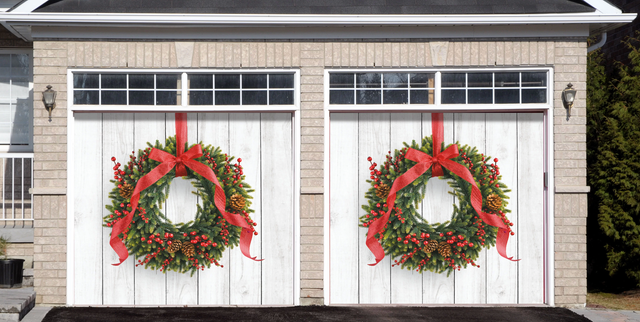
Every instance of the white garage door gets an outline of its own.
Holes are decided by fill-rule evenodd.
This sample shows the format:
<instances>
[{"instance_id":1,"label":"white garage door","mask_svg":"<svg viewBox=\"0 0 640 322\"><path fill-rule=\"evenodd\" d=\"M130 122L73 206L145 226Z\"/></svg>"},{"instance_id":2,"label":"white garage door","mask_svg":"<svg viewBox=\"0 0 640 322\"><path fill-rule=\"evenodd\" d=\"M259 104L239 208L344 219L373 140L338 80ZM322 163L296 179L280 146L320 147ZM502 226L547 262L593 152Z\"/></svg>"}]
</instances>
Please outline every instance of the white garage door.
<instances>
[{"instance_id":1,"label":"white garage door","mask_svg":"<svg viewBox=\"0 0 640 322\"><path fill-rule=\"evenodd\" d=\"M119 260L108 243L111 229L102 226L102 217L109 214L104 205L110 203L108 192L114 187L109 181L113 176L111 156L115 156L120 162L127 160L132 151L146 148L147 142L164 141L165 137L175 135L174 113L76 113L74 117L73 152L72 202L73 206L73 248L74 260L69 264L73 271L73 305L294 305L294 175L292 145L292 113L188 113L189 144L200 142L206 145L219 146L223 152L241 158L247 182L255 189L252 207L256 212L252 217L258 224L259 235L254 237L251 247L251 255L266 259L262 262L254 262L242 256L239 248L225 250L222 261L224 268L213 266L192 276L171 272L163 273L134 266L135 262L132 256L120 266L111 266ZM164 211L174 223L187 221L195 217L197 198L189 193L190 183L174 179Z\"/></svg>"},{"instance_id":2,"label":"white garage door","mask_svg":"<svg viewBox=\"0 0 640 322\"><path fill-rule=\"evenodd\" d=\"M512 262L500 257L495 248L483 250L478 261L480 268L470 266L448 276L429 272L419 273L393 266L389 255L375 267L368 266L376 260L365 244L366 228L359 227L359 217L364 214L361 207L365 202L365 193L369 186L369 155L379 164L383 163L387 152L402 148L404 142L419 141L422 137L431 135L431 114L408 113L331 113L330 125L330 304L368 304L372 303L417 304L447 303L452 304L531 304L544 302L544 162L543 113L472 113L444 114L444 145L456 142L477 147L480 152L498 158L504 183L511 189L508 209L512 211L509 217L514 223L515 236L510 239L506 253L522 261ZM455 200L447 191L450 187L442 180L433 177L429 182L426 196L418 210L425 219L432 223L450 220Z\"/></svg>"}]
</instances>

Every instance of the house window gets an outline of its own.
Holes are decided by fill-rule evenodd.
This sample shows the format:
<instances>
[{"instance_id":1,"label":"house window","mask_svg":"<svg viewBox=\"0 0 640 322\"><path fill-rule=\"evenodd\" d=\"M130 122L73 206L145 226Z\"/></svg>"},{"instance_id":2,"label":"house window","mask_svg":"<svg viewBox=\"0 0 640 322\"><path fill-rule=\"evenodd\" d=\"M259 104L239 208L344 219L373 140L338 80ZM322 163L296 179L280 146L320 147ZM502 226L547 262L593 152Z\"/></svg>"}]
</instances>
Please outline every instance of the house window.
<instances>
[{"instance_id":1,"label":"house window","mask_svg":"<svg viewBox=\"0 0 640 322\"><path fill-rule=\"evenodd\" d=\"M330 87L329 100L329 104L430 104L434 104L435 77L435 73L390 73L364 72L362 73L330 73L329 82Z\"/></svg>"},{"instance_id":2,"label":"house window","mask_svg":"<svg viewBox=\"0 0 640 322\"><path fill-rule=\"evenodd\" d=\"M32 139L32 112L33 108L32 99L32 83L31 58L30 54L24 53L12 53L0 52L0 145L5 146L5 151L25 151L30 150Z\"/></svg>"},{"instance_id":3,"label":"house window","mask_svg":"<svg viewBox=\"0 0 640 322\"><path fill-rule=\"evenodd\" d=\"M189 72L181 73L112 73L74 72L73 77L73 99L74 105L128 105L161 106L197 105L201 106L240 105L294 105L294 73L193 73ZM182 101L186 96L186 102Z\"/></svg>"},{"instance_id":4,"label":"house window","mask_svg":"<svg viewBox=\"0 0 640 322\"><path fill-rule=\"evenodd\" d=\"M518 104L547 103L547 72L519 72L441 72L441 104Z\"/></svg>"}]
</instances>

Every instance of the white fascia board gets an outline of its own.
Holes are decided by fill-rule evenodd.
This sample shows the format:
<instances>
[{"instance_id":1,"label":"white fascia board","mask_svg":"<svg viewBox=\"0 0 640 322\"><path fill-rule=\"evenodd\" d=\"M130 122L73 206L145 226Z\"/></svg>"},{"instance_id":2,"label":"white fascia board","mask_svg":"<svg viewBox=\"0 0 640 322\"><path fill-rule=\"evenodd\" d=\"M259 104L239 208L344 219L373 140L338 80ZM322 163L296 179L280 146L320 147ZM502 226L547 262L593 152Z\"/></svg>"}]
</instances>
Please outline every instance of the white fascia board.
<instances>
[{"instance_id":1,"label":"white fascia board","mask_svg":"<svg viewBox=\"0 0 640 322\"><path fill-rule=\"evenodd\" d=\"M605 14L621 14L622 12L620 9L606 1L607 0L583 0L592 7L596 9L598 13Z\"/></svg>"},{"instance_id":2,"label":"white fascia board","mask_svg":"<svg viewBox=\"0 0 640 322\"><path fill-rule=\"evenodd\" d=\"M137 25L210 25L247 26L266 25L270 26L305 25L416 25L424 26L429 25L482 25L486 24L511 25L555 24L625 23L634 20L637 14L604 14L584 13L523 15L519 14L473 15L268 15L246 14L122 14L100 13L38 13L22 14L14 12L0 14L0 21L6 21L12 23L47 24L112 25L132 26Z\"/></svg>"}]
</instances>

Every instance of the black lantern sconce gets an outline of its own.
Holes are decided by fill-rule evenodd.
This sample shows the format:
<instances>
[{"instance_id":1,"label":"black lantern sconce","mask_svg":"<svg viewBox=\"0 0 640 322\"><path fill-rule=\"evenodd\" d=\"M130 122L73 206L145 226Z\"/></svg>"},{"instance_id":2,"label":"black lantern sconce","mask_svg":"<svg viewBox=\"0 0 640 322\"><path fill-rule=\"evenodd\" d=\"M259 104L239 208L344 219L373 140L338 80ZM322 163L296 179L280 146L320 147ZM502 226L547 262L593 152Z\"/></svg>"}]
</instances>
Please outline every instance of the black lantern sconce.
<instances>
[{"instance_id":1,"label":"black lantern sconce","mask_svg":"<svg viewBox=\"0 0 640 322\"><path fill-rule=\"evenodd\" d=\"M49 115L49 122L51 122L52 121L51 114L55 106L55 102L57 93L55 90L53 90L51 85L47 85L46 90L42 92L43 96L43 102L45 106L45 109L48 111Z\"/></svg>"},{"instance_id":2,"label":"black lantern sconce","mask_svg":"<svg viewBox=\"0 0 640 322\"><path fill-rule=\"evenodd\" d=\"M573 84L569 83L566 88L562 91L562 99L565 109L567 109L567 121L569 120L571 113L571 109L573 106L577 90L573 88Z\"/></svg>"}]
</instances>

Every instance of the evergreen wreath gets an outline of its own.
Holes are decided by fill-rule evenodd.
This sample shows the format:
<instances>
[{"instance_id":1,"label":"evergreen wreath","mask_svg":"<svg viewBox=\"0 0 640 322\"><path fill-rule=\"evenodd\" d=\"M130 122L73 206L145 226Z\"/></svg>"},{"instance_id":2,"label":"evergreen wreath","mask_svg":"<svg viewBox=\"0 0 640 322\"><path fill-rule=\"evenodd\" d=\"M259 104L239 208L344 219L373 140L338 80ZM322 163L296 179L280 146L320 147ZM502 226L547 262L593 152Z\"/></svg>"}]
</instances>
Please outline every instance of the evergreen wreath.
<instances>
[{"instance_id":1,"label":"evergreen wreath","mask_svg":"<svg viewBox=\"0 0 640 322\"><path fill-rule=\"evenodd\" d=\"M140 192L140 199L131 223L118 237L122 239L129 253L139 260L136 266L144 265L145 268L174 271L182 273L191 272L191 276L199 269L209 268L211 264L222 267L219 261L225 248L237 246L241 235L241 228L228 223L217 208L214 199L215 184L187 167L185 178L191 179L200 200L194 220L184 223L173 224L162 212L162 205L167 198L170 185L176 173L175 167L156 182ZM157 140L154 146L147 142L148 148L138 151L137 157L133 151L130 159L124 167L112 156L114 175L112 182L115 186L109 194L112 203L106 206L110 214L104 217L105 226L112 227L132 211L130 201L137 182L161 163L148 157L153 148L164 151L172 155L176 155L176 136L167 138L164 148ZM255 191L246 183L240 158L233 164L234 157L222 154L220 148L200 144L202 148L202 156L194 159L212 169L221 184L225 194L227 211L239 214L246 220L253 234L258 234L253 227L257 225L248 215L254 212L250 207L252 198L249 193Z\"/></svg>"},{"instance_id":2,"label":"evergreen wreath","mask_svg":"<svg viewBox=\"0 0 640 322\"><path fill-rule=\"evenodd\" d=\"M468 264L479 267L475 262L483 248L489 248L495 245L498 228L485 223L474 209L470 200L472 185L449 170L443 167L443 178L453 189L452 193L458 201L454 208L451 220L441 223L430 223L417 213L418 204L424 199L428 180L433 176L431 167L414 181L397 192L395 203L388 221L382 230L375 236L382 246L384 253L391 256L394 260L393 266L399 266L422 273L427 270L437 273L450 272L466 268ZM362 206L367 213L359 218L363 227L368 227L387 212L387 197L394 181L417 163L404 157L410 148L432 155L433 149L432 136L422 138L421 146L414 141L410 146L404 142L405 148L396 150L392 158L390 150L384 163L377 169L370 156L370 177L367 181L371 186L365 194L368 203ZM460 148L460 154L451 160L466 167L473 177L482 195L482 211L488 214L498 216L506 226L510 235L515 235L510 227L514 226L505 215L511 211L506 208L509 190L502 181L496 157L491 164L491 157L479 154L476 148L465 145Z\"/></svg>"}]
</instances>

